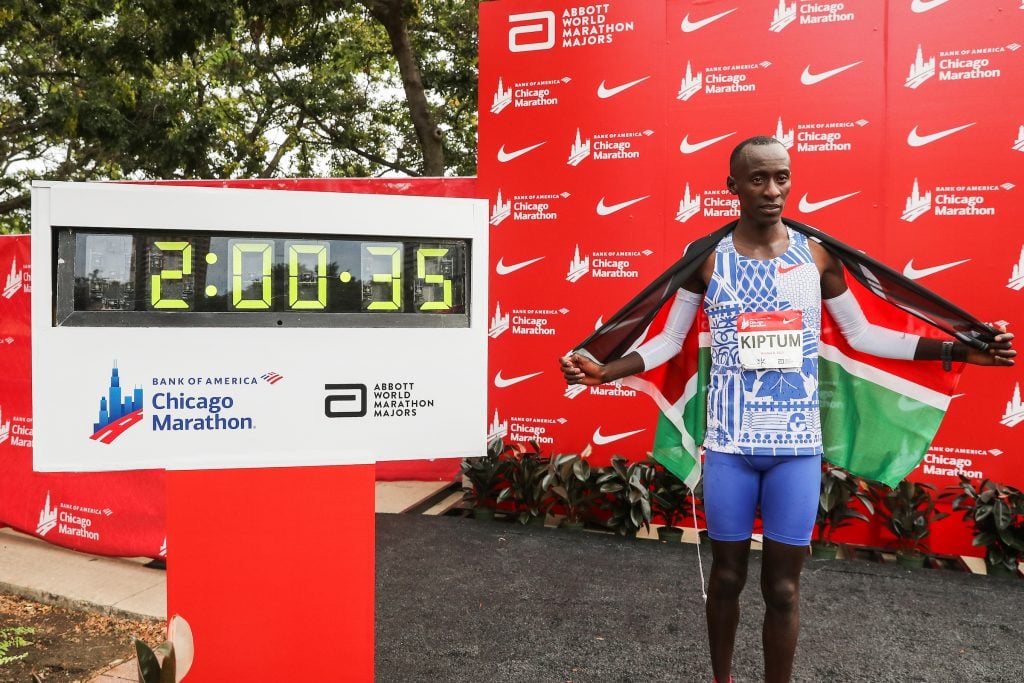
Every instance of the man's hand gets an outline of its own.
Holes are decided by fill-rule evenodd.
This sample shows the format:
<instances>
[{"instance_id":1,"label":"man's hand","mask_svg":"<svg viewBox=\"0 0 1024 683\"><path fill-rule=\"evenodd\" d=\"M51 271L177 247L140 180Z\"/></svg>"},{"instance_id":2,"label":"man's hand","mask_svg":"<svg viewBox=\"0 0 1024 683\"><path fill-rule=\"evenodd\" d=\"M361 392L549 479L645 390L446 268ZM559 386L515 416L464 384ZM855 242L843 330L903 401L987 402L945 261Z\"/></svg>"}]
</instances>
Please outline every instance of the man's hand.
<instances>
[{"instance_id":1,"label":"man's hand","mask_svg":"<svg viewBox=\"0 0 1024 683\"><path fill-rule=\"evenodd\" d=\"M579 354L574 353L564 356L559 359L561 370L568 385L580 384L590 386L603 384L603 366Z\"/></svg>"},{"instance_id":2,"label":"man's hand","mask_svg":"<svg viewBox=\"0 0 1024 683\"><path fill-rule=\"evenodd\" d=\"M965 361L972 364L988 366L1013 366L1015 363L1014 359L1017 353L1012 347L1013 334L1004 331L1006 326L1002 325L998 327L1004 332L996 336L992 344L984 351L968 346Z\"/></svg>"}]
</instances>

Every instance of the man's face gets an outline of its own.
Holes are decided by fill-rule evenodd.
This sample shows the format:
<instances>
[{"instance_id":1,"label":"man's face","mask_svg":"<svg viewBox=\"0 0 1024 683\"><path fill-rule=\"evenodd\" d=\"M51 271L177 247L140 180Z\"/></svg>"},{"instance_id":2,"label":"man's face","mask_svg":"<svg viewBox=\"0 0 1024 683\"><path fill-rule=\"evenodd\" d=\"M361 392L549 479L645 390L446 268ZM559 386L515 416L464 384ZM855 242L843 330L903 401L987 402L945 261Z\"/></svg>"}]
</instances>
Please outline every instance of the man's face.
<instances>
[{"instance_id":1,"label":"man's face","mask_svg":"<svg viewBox=\"0 0 1024 683\"><path fill-rule=\"evenodd\" d=\"M727 186L730 193L737 195L740 205L741 216L760 224L773 224L779 220L790 190L790 160L786 149L780 144L749 145L743 149L727 181Z\"/></svg>"}]
</instances>

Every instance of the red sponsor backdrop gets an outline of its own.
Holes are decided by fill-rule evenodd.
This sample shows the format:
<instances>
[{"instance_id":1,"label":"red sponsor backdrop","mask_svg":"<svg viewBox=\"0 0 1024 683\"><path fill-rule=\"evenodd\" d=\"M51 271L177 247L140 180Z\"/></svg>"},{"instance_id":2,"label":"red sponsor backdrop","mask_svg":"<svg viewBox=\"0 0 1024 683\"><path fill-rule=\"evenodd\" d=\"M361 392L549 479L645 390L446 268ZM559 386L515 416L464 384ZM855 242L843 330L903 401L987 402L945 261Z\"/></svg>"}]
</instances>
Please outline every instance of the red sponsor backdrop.
<instances>
[{"instance_id":1,"label":"red sponsor backdrop","mask_svg":"<svg viewBox=\"0 0 1024 683\"><path fill-rule=\"evenodd\" d=\"M622 0L590 4L547 0L505 0L481 5L479 182L481 195L491 201L491 433L519 441L535 438L555 452L579 451L591 442L598 465L614 454L643 458L653 438L653 406L627 389L608 387L566 392L555 360L680 255L684 244L737 216L733 197L725 192L728 153L738 141L756 134L775 134L791 150L794 182L786 213L856 245L983 318L1015 322L1024 294L1024 244L1019 231L1024 153L1024 9L1019 1L993 0L811 2L807 0ZM1002 372L970 368L928 456L911 478L943 488L957 482L956 471L1023 486L1020 366ZM936 552L976 554L963 523L957 518L942 522L931 544ZM876 526L849 539L882 544L886 534Z\"/></svg>"}]
</instances>

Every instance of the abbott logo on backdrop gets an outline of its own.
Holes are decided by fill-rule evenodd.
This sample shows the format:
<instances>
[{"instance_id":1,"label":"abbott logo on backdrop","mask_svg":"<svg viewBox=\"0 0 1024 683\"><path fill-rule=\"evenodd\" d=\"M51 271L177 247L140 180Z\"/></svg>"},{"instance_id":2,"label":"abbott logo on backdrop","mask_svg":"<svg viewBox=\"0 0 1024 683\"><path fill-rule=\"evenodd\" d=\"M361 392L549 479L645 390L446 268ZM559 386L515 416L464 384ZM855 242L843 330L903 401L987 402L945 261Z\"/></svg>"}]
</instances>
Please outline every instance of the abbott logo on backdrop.
<instances>
[{"instance_id":1,"label":"abbott logo on backdrop","mask_svg":"<svg viewBox=\"0 0 1024 683\"><path fill-rule=\"evenodd\" d=\"M508 47L511 52L525 52L551 49L555 43L555 14L551 11L535 12L509 15L509 24L520 24L510 28L508 35ZM538 40L538 33L544 37Z\"/></svg>"}]
</instances>

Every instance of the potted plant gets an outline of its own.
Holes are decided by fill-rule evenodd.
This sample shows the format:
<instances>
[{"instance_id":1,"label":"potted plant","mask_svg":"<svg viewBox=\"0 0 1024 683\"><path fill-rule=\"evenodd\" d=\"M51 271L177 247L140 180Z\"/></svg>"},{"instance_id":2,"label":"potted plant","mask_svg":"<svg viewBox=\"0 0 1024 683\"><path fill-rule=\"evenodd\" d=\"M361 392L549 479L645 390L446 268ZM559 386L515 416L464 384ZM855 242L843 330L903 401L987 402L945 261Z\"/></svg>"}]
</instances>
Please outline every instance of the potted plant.
<instances>
[{"instance_id":1,"label":"potted plant","mask_svg":"<svg viewBox=\"0 0 1024 683\"><path fill-rule=\"evenodd\" d=\"M937 511L935 505L934 486L902 480L895 489L877 489L876 498L879 503L878 513L884 521L888 529L896 536L897 542L896 554L898 562L905 566L923 566L926 549L925 539L930 532L931 523L946 517L948 513Z\"/></svg>"},{"instance_id":2,"label":"potted plant","mask_svg":"<svg viewBox=\"0 0 1024 683\"><path fill-rule=\"evenodd\" d=\"M463 499L471 504L476 518L493 520L495 507L511 496L512 492L508 486L505 477L508 467L508 460L504 457L505 447L501 439L495 439L488 444L486 455L478 458L465 458L460 465L460 471L463 477Z\"/></svg>"},{"instance_id":3,"label":"potted plant","mask_svg":"<svg viewBox=\"0 0 1024 683\"><path fill-rule=\"evenodd\" d=\"M828 462L823 462L821 477L821 487L815 524L817 538L812 545L812 554L816 557L834 559L838 552L838 545L831 540L834 531L850 524L852 520L856 519L868 522L869 518L855 506L858 501L871 515L875 513L867 482Z\"/></svg>"},{"instance_id":4,"label":"potted plant","mask_svg":"<svg viewBox=\"0 0 1024 683\"><path fill-rule=\"evenodd\" d=\"M506 448L508 466L505 474L512 501L516 508L518 521L522 524L533 524L543 526L546 514L546 502L548 498L548 491L543 481L548 471L549 458L543 457L539 444L535 441L530 441L531 450L527 450L522 444L514 444Z\"/></svg>"},{"instance_id":5,"label":"potted plant","mask_svg":"<svg viewBox=\"0 0 1024 683\"><path fill-rule=\"evenodd\" d=\"M974 546L985 548L986 565L989 574L1017 576L1019 563L1024 557L1024 492L1011 486L1000 484L985 478L977 487L964 475L960 475L960 484L952 488L960 493L953 501L952 507L954 511L964 510L963 518L971 523L974 535L972 542Z\"/></svg>"},{"instance_id":6,"label":"potted plant","mask_svg":"<svg viewBox=\"0 0 1024 683\"><path fill-rule=\"evenodd\" d=\"M640 461L629 464L623 456L612 456L610 466L601 469L596 482L600 492L605 495L602 505L610 514L605 524L620 535L635 536L642 526L649 530L651 517L651 485L653 477L653 469L648 463Z\"/></svg>"},{"instance_id":7,"label":"potted plant","mask_svg":"<svg viewBox=\"0 0 1024 683\"><path fill-rule=\"evenodd\" d=\"M665 524L657 529L659 539L663 541L679 542L683 537L682 521L686 516L694 513L695 495L679 478L655 460L648 459L647 464L652 468L651 489L652 515L660 516Z\"/></svg>"},{"instance_id":8,"label":"potted plant","mask_svg":"<svg viewBox=\"0 0 1024 683\"><path fill-rule=\"evenodd\" d=\"M586 516L593 502L600 494L595 483L594 472L587 459L592 448L588 445L581 454L563 454L554 456L547 462L547 471L542 481L542 487L550 492L549 509L557 505L564 509L566 515L559 526L568 530L577 531L584 528Z\"/></svg>"}]
</instances>

